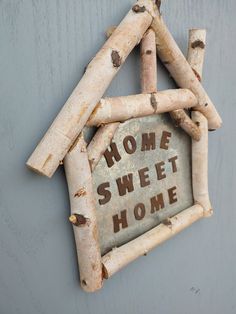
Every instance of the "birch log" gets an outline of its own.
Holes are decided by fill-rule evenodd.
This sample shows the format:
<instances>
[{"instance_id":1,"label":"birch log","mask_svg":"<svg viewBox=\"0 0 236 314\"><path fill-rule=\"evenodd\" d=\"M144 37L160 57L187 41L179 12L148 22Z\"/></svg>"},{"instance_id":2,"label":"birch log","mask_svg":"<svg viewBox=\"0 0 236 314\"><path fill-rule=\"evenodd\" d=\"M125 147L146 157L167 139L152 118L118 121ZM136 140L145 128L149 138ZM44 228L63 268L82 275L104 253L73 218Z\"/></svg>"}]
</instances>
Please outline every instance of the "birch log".
<instances>
[{"instance_id":1,"label":"birch log","mask_svg":"<svg viewBox=\"0 0 236 314\"><path fill-rule=\"evenodd\" d=\"M168 224L161 223L161 224L140 236L118 248L115 248L111 251L102 257L102 260L105 278L108 278L124 267L129 263L135 260L136 258L146 254L155 247L159 245L184 229L199 219L203 217L203 210L202 206L198 205L194 205L173 217L168 220Z\"/></svg>"},{"instance_id":2,"label":"birch log","mask_svg":"<svg viewBox=\"0 0 236 314\"><path fill-rule=\"evenodd\" d=\"M177 109L189 108L197 105L197 99L191 91L187 89L176 89L174 90L168 90L154 93L150 94L141 94L101 99L87 122L87 126L99 126L99 125L117 121L124 121L131 118L137 117L141 117L153 114L157 114L171 111Z\"/></svg>"},{"instance_id":3,"label":"birch log","mask_svg":"<svg viewBox=\"0 0 236 314\"><path fill-rule=\"evenodd\" d=\"M156 46L155 35L154 31L150 28L145 34L141 42L141 89L142 93L153 93L157 91L157 71L156 50Z\"/></svg>"},{"instance_id":4,"label":"birch log","mask_svg":"<svg viewBox=\"0 0 236 314\"><path fill-rule=\"evenodd\" d=\"M206 37L206 30L202 29L191 29L189 31L188 52L187 56L187 60L191 67L198 80L201 81L202 76L202 72L204 60L205 51ZM197 141L200 140L201 135L200 130L187 114L186 114L184 110L179 109L172 112L170 114L173 120L176 122L177 126L179 126L195 140Z\"/></svg>"},{"instance_id":5,"label":"birch log","mask_svg":"<svg viewBox=\"0 0 236 314\"><path fill-rule=\"evenodd\" d=\"M198 105L194 109L198 110L204 114L208 120L208 125L209 129L216 129L220 127L222 122L220 117L212 102L205 91L201 84L193 72L192 68L188 63L185 58L166 26L163 20L161 15L156 15L153 20L151 27L154 29L156 36L157 51L158 55L176 82L180 87L189 89L195 94L198 99ZM193 44L196 48L202 46L203 48L203 43L198 42Z\"/></svg>"},{"instance_id":6,"label":"birch log","mask_svg":"<svg viewBox=\"0 0 236 314\"><path fill-rule=\"evenodd\" d=\"M98 237L95 203L93 196L92 178L86 150L86 145L82 136L80 136L66 156L64 160L64 165L69 191L71 211L70 221L72 221L77 251L80 276L81 287L86 291L91 292L101 288L102 284L102 278L101 255Z\"/></svg>"},{"instance_id":7,"label":"birch log","mask_svg":"<svg viewBox=\"0 0 236 314\"><path fill-rule=\"evenodd\" d=\"M105 151L110 144L113 137L120 123L118 122L113 122L115 123L111 123L104 125L100 126L99 128L90 142L87 148L88 153L88 157L91 169L93 172L95 168Z\"/></svg>"},{"instance_id":8,"label":"birch log","mask_svg":"<svg viewBox=\"0 0 236 314\"><path fill-rule=\"evenodd\" d=\"M203 114L197 111L192 111L192 117L193 121L197 124L201 131L202 135L200 141L192 140L192 176L193 196L195 203L200 204L204 209L204 216L211 216L213 212L211 204L209 199L208 184L208 130L207 119L203 115Z\"/></svg>"},{"instance_id":9,"label":"birch log","mask_svg":"<svg viewBox=\"0 0 236 314\"><path fill-rule=\"evenodd\" d=\"M195 202L201 204L204 209L204 216L210 216L213 212L209 198L208 185L208 130L207 121L203 115L199 112L192 111L192 119L195 124L197 124L201 132L202 136L198 144L193 138L192 143L192 176L193 194ZM195 74L200 81L202 77L202 72L204 60L204 54L206 42L206 31L202 29L191 29L189 32L189 36L188 55L187 59Z\"/></svg>"},{"instance_id":10,"label":"birch log","mask_svg":"<svg viewBox=\"0 0 236 314\"><path fill-rule=\"evenodd\" d=\"M170 111L170 115L176 127L181 127L185 132L191 136L191 138L197 141L199 141L201 137L201 133L199 128L197 126L183 109L178 109L171 112Z\"/></svg>"},{"instance_id":11,"label":"birch log","mask_svg":"<svg viewBox=\"0 0 236 314\"><path fill-rule=\"evenodd\" d=\"M188 51L187 56L187 60L192 69L199 81L203 80L202 79L202 76L204 60L205 53L206 39L206 30L204 29L191 29L189 30Z\"/></svg>"},{"instance_id":12,"label":"birch log","mask_svg":"<svg viewBox=\"0 0 236 314\"><path fill-rule=\"evenodd\" d=\"M44 136L27 162L27 166L41 174L51 177L66 154L85 124L96 105L125 60L134 47L141 39L143 35L150 25L154 15L155 6L152 0L140 0L132 8L104 45L87 67L85 72L82 78L70 97Z\"/></svg>"}]
</instances>

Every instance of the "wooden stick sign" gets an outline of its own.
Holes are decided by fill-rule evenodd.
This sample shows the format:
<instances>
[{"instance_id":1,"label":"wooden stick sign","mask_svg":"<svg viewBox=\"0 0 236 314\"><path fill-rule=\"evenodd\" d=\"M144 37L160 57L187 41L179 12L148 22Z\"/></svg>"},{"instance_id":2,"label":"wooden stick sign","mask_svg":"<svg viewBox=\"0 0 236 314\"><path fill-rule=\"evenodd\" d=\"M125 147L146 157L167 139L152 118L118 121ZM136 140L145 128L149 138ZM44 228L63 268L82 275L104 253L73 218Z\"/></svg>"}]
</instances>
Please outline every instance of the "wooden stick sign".
<instances>
[{"instance_id":1,"label":"wooden stick sign","mask_svg":"<svg viewBox=\"0 0 236 314\"><path fill-rule=\"evenodd\" d=\"M205 40L205 30L190 30L188 56L186 60L168 30L159 12L160 1L138 0L118 26L110 31L108 40L88 66L80 82L27 162L28 167L43 175L51 177L63 159L69 192L71 211L69 219L73 226L77 251L81 285L84 290L90 292L100 289L104 281L137 257L147 254L153 248L182 230L200 218L212 215L212 210L208 195L207 164L208 129L215 129L221 126L221 120L213 104L200 83L204 56ZM118 97L102 98L103 94L131 51L141 40L141 94ZM157 78L156 55L157 53L181 89L157 91ZM99 126L98 130L90 143L86 143L83 136L85 126ZM189 108L193 109L191 117L185 112ZM170 119L169 111L175 123ZM176 129L176 122L181 127Z\"/></svg>"}]
</instances>

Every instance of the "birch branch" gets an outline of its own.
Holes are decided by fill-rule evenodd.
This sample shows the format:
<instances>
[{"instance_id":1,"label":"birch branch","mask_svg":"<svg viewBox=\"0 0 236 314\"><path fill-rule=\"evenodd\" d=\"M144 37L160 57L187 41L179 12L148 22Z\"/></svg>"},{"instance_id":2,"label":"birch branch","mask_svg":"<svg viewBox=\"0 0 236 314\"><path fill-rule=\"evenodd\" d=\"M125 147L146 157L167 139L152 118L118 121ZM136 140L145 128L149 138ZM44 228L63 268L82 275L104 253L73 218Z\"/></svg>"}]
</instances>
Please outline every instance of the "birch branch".
<instances>
[{"instance_id":1,"label":"birch branch","mask_svg":"<svg viewBox=\"0 0 236 314\"><path fill-rule=\"evenodd\" d=\"M198 110L204 114L208 120L209 129L215 129L220 127L222 122L220 117L217 111L212 102L203 88L201 84L193 72L192 68L188 63L185 58L166 26L163 20L161 15L156 15L153 20L151 27L154 29L156 36L157 51L158 55L176 82L181 88L188 88L194 93L198 100L198 105L194 109ZM203 47L203 43L198 43L199 48ZM195 41L195 45L197 44Z\"/></svg>"},{"instance_id":2,"label":"birch branch","mask_svg":"<svg viewBox=\"0 0 236 314\"><path fill-rule=\"evenodd\" d=\"M113 123L109 123L105 125L100 126L99 128L90 142L87 148L88 153L88 157L91 169L93 172L95 168L105 151L110 144L113 137L120 123L119 122L115 122Z\"/></svg>"},{"instance_id":3,"label":"birch branch","mask_svg":"<svg viewBox=\"0 0 236 314\"><path fill-rule=\"evenodd\" d=\"M206 30L202 29L191 29L189 31L188 52L187 56L187 60L199 81L201 81L203 65L204 61L205 50L206 38ZM176 110L170 113L172 119L176 122L177 126L179 126L195 140L197 141L200 140L201 135L200 130L192 120L185 112L186 111L179 109L181 110Z\"/></svg>"},{"instance_id":4,"label":"birch branch","mask_svg":"<svg viewBox=\"0 0 236 314\"><path fill-rule=\"evenodd\" d=\"M203 80L202 79L202 76L204 60L206 43L206 30L204 29L191 29L189 30L188 51L187 56L187 60L192 69L199 81Z\"/></svg>"},{"instance_id":5,"label":"birch branch","mask_svg":"<svg viewBox=\"0 0 236 314\"><path fill-rule=\"evenodd\" d=\"M86 145L82 136L80 136L74 144L74 145L65 157L64 162L65 171L69 190L71 213L70 220L73 225L80 275L80 280L82 288L86 291L91 292L101 288L102 284L102 269L100 248L98 239L98 235L95 204L93 196L93 190L91 173L86 150Z\"/></svg>"},{"instance_id":6,"label":"birch branch","mask_svg":"<svg viewBox=\"0 0 236 314\"><path fill-rule=\"evenodd\" d=\"M197 141L199 141L201 137L201 133L199 128L197 126L183 109L178 109L171 112L170 111L170 115L176 127L180 127L193 139Z\"/></svg>"},{"instance_id":7,"label":"birch branch","mask_svg":"<svg viewBox=\"0 0 236 314\"><path fill-rule=\"evenodd\" d=\"M153 1L149 0L140 0L132 8L101 49L87 67L85 72L82 78L70 97L55 119L51 126L46 133L27 162L28 167L41 174L51 177L75 140L81 131L93 110L114 77L127 57L134 47L141 39L151 23L155 13L154 11L155 7Z\"/></svg>"},{"instance_id":8,"label":"birch branch","mask_svg":"<svg viewBox=\"0 0 236 314\"><path fill-rule=\"evenodd\" d=\"M192 143L192 179L194 202L201 204L204 209L204 216L211 216L213 212L209 197L208 186L208 127L206 118L199 112L192 111L192 118L193 122L197 125L201 132L202 136L199 142L196 142L193 138ZM206 31L202 29L190 29L189 34L188 56L187 58L189 63L198 79L201 81L202 77L202 72L204 60L204 56L206 41Z\"/></svg>"},{"instance_id":9,"label":"birch branch","mask_svg":"<svg viewBox=\"0 0 236 314\"><path fill-rule=\"evenodd\" d=\"M177 109L189 108L197 105L197 99L191 91L186 89L176 89L174 90L168 90L160 92L149 94L141 94L126 96L109 98L105 98L100 101L87 122L87 126L96 126L107 123L120 121L124 121L131 118L137 117L141 117L153 114L157 114L171 111Z\"/></svg>"},{"instance_id":10,"label":"birch branch","mask_svg":"<svg viewBox=\"0 0 236 314\"><path fill-rule=\"evenodd\" d=\"M208 130L207 119L201 113L197 111L192 111L192 117L193 121L197 124L201 131L202 136L199 142L192 140L192 176L193 196L195 203L200 204L204 209L204 215L208 217L212 215L213 211L209 198L208 185Z\"/></svg>"},{"instance_id":11,"label":"birch branch","mask_svg":"<svg viewBox=\"0 0 236 314\"><path fill-rule=\"evenodd\" d=\"M155 35L154 31L150 28L145 34L141 42L141 89L142 93L153 93L157 91L157 71L156 50L156 46Z\"/></svg>"},{"instance_id":12,"label":"birch branch","mask_svg":"<svg viewBox=\"0 0 236 314\"><path fill-rule=\"evenodd\" d=\"M161 224L140 236L118 248L115 248L111 251L102 257L103 268L104 270L105 278L109 278L118 271L134 260L138 257L145 255L155 247L161 244L175 235L199 219L203 217L203 208L199 205L194 205L173 217L168 220L168 225L161 223Z\"/></svg>"}]
</instances>

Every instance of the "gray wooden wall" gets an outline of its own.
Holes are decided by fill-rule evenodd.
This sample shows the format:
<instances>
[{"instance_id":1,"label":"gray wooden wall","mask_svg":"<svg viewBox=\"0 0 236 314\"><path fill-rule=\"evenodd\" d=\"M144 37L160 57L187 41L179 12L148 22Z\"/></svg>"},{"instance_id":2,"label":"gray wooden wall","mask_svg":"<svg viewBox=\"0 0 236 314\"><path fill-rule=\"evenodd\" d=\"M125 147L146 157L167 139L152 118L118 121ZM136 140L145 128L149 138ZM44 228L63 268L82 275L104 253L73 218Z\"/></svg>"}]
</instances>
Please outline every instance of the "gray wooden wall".
<instances>
[{"instance_id":1,"label":"gray wooden wall","mask_svg":"<svg viewBox=\"0 0 236 314\"><path fill-rule=\"evenodd\" d=\"M145 257L139 259L105 283L103 290L95 294L86 294L79 288L77 264L72 230L68 220L69 208L68 195L63 170L58 170L51 180L38 176L26 169L25 161L81 77L84 67L105 40L104 32L108 26L118 23L132 4L131 0L0 0L0 139L1 143L0 168L0 314L65 314L88 313L104 314L117 313L132 314L154 313L169 314L210 314L234 314L236 310L236 216L235 204L236 182L235 116L236 112L235 61L236 1L232 0L163 0L162 11L168 25L181 48L186 52L188 28L202 27L207 29L207 49L203 83L223 117L224 125L222 129L210 134L209 171L210 193L215 212L213 218L200 221ZM108 91L107 95L123 95L140 91L138 49L129 58ZM164 69L159 65L159 90L174 86Z\"/></svg>"}]
</instances>

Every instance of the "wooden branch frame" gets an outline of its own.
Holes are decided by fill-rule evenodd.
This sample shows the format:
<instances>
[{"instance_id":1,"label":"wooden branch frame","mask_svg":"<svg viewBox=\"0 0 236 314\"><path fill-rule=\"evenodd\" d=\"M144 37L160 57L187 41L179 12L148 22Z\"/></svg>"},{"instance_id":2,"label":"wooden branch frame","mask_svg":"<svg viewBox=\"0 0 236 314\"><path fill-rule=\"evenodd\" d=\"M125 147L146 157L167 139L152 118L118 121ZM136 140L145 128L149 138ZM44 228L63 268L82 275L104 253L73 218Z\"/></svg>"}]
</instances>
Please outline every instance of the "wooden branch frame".
<instances>
[{"instance_id":1,"label":"wooden branch frame","mask_svg":"<svg viewBox=\"0 0 236 314\"><path fill-rule=\"evenodd\" d=\"M92 177L86 149L86 142L85 144L82 134L77 140L64 159L64 166L68 185L71 209L71 215L69 219L73 225L75 239L77 251L81 286L86 291L91 292L101 288L102 284L102 269L100 248L98 240L98 233L96 217L96 211L93 196Z\"/></svg>"},{"instance_id":2,"label":"wooden branch frame","mask_svg":"<svg viewBox=\"0 0 236 314\"><path fill-rule=\"evenodd\" d=\"M118 271L140 256L145 255L156 246L175 235L201 218L212 214L212 208L209 200L208 189L207 172L208 168L207 164L208 126L207 120L203 114L197 111L192 111L192 120L197 125L201 132L201 140L192 140L192 184L194 201L194 205L184 210L178 214L168 219L168 223L164 222L131 241L113 250L102 256L101 255L97 231L98 228L96 220L95 208L92 189L92 177L91 172L100 158L102 153L100 149L95 136L88 147L88 152L86 152L85 143L82 136L79 137L67 155L64 164L69 190L71 206L71 215L69 219L73 225L78 255L78 259L81 285L84 290L91 292L101 288L103 279L109 278ZM105 131L100 128L102 133L106 135L105 139L109 144L111 138L119 123L113 125L113 129L109 127ZM148 80L151 76L147 74L147 78L143 80L143 84L148 92L151 85ZM204 59L195 57L190 60L198 60L198 65L201 70ZM95 159L91 161L91 155L89 158L89 150L95 152L97 148L97 155L93 153Z\"/></svg>"}]
</instances>

